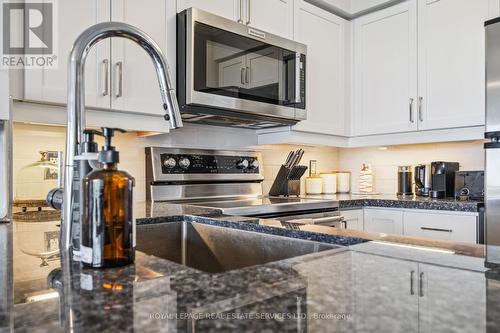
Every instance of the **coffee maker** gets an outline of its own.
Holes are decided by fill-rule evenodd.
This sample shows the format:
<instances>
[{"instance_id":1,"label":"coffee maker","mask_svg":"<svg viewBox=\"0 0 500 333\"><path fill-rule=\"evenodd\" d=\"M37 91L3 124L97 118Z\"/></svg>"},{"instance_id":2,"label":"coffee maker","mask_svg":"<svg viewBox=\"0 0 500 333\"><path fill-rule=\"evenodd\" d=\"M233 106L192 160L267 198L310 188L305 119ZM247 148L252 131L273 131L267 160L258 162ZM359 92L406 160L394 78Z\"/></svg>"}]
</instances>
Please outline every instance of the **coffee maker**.
<instances>
[{"instance_id":1,"label":"coffee maker","mask_svg":"<svg viewBox=\"0 0 500 333\"><path fill-rule=\"evenodd\" d=\"M431 164L421 164L415 166L414 171L415 193L418 196L429 196L431 189Z\"/></svg>"},{"instance_id":2,"label":"coffee maker","mask_svg":"<svg viewBox=\"0 0 500 333\"><path fill-rule=\"evenodd\" d=\"M430 197L435 198L439 198L454 197L455 193L454 191L455 179L455 172L459 170L459 163L453 162L438 162L431 162L431 186Z\"/></svg>"}]
</instances>

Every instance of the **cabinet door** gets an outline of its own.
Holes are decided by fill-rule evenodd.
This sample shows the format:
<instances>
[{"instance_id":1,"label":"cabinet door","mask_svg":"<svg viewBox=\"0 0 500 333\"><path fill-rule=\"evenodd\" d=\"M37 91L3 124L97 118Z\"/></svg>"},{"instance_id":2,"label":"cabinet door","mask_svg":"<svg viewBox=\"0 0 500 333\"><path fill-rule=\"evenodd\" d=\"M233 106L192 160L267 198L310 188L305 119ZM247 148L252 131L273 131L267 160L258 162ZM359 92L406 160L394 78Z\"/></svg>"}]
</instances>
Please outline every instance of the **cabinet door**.
<instances>
[{"instance_id":1,"label":"cabinet door","mask_svg":"<svg viewBox=\"0 0 500 333\"><path fill-rule=\"evenodd\" d=\"M305 331L297 330L297 332L353 332L353 320L333 320L330 318L315 318L314 314L327 312L351 315L354 320L354 311L352 262L352 251L344 251L338 253L320 257L303 260L300 263L293 265L293 270L299 274L301 279L307 286L307 312L310 316L307 319L307 328Z\"/></svg>"},{"instance_id":2,"label":"cabinet door","mask_svg":"<svg viewBox=\"0 0 500 333\"><path fill-rule=\"evenodd\" d=\"M56 37L58 41L58 68L29 69L24 72L24 99L52 103L67 104L67 61L75 40L84 30L95 24L110 20L110 2L94 0L66 0L58 2L57 8L58 26ZM109 75L110 40L105 40L94 46L87 58L85 68L86 106L110 108L109 85L104 82ZM108 60L108 65L104 62Z\"/></svg>"},{"instance_id":3,"label":"cabinet door","mask_svg":"<svg viewBox=\"0 0 500 333\"><path fill-rule=\"evenodd\" d=\"M477 222L478 216L472 215L446 214L438 213L404 211L404 235L411 236L422 237L431 239L446 240L475 243L477 242Z\"/></svg>"},{"instance_id":4,"label":"cabinet door","mask_svg":"<svg viewBox=\"0 0 500 333\"><path fill-rule=\"evenodd\" d=\"M370 232L378 232L391 234L402 235L403 233L403 212L398 210L393 210L377 209L365 208L364 211L364 230Z\"/></svg>"},{"instance_id":5,"label":"cabinet door","mask_svg":"<svg viewBox=\"0 0 500 333\"><path fill-rule=\"evenodd\" d=\"M413 131L417 129L417 116L416 112L417 100L417 4L416 0L411 0L356 19L354 25L354 130L356 135L366 135Z\"/></svg>"},{"instance_id":6,"label":"cabinet door","mask_svg":"<svg viewBox=\"0 0 500 333\"><path fill-rule=\"evenodd\" d=\"M155 115L161 115L165 113L158 84L158 80L151 59L147 53L134 42L120 38L112 38L112 86L111 91L112 108L117 110L134 112ZM149 0L147 6L140 2L132 0L113 0L112 5L112 20L117 21L122 21L137 27L146 32L160 47L165 54L167 41L167 13L166 0Z\"/></svg>"},{"instance_id":7,"label":"cabinet door","mask_svg":"<svg viewBox=\"0 0 500 333\"><path fill-rule=\"evenodd\" d=\"M484 92L485 72L485 52L484 23L489 17L490 0L442 0L438 1L420 0L418 12L419 68L419 94L421 98L421 114L419 118L419 129L433 129L468 126L485 125L485 96Z\"/></svg>"},{"instance_id":8,"label":"cabinet door","mask_svg":"<svg viewBox=\"0 0 500 333\"><path fill-rule=\"evenodd\" d=\"M353 261L354 282L352 287L354 292L354 309L353 318L355 322L355 332L418 332L418 313L417 278L418 264L413 262L354 252Z\"/></svg>"},{"instance_id":9,"label":"cabinet door","mask_svg":"<svg viewBox=\"0 0 500 333\"><path fill-rule=\"evenodd\" d=\"M278 54L282 51L272 47L265 49L258 53L251 53L246 56L246 61L247 67L245 72L246 76L245 78L248 90L272 85L279 85L280 78L282 73L282 62L278 62L274 59L279 59L282 57Z\"/></svg>"},{"instance_id":10,"label":"cabinet door","mask_svg":"<svg viewBox=\"0 0 500 333\"><path fill-rule=\"evenodd\" d=\"M293 39L293 20L294 0L245 0L246 6L247 20L245 23L251 26L282 37L290 39Z\"/></svg>"},{"instance_id":11,"label":"cabinet door","mask_svg":"<svg viewBox=\"0 0 500 333\"><path fill-rule=\"evenodd\" d=\"M486 332L486 282L484 273L436 266L425 264L419 264L419 275L422 279L422 290L419 290L419 323L421 332Z\"/></svg>"},{"instance_id":12,"label":"cabinet door","mask_svg":"<svg viewBox=\"0 0 500 333\"><path fill-rule=\"evenodd\" d=\"M244 19L244 6L240 0L219 0L215 1L199 0L177 0L177 11L180 12L186 9L193 7L233 20L241 20L242 23Z\"/></svg>"},{"instance_id":13,"label":"cabinet door","mask_svg":"<svg viewBox=\"0 0 500 333\"><path fill-rule=\"evenodd\" d=\"M358 209L354 210L345 210L340 212L346 222L346 228L348 229L362 231L364 230L363 221L363 209Z\"/></svg>"},{"instance_id":14,"label":"cabinet door","mask_svg":"<svg viewBox=\"0 0 500 333\"><path fill-rule=\"evenodd\" d=\"M346 131L346 77L349 73L346 63L345 54L347 42L348 28L350 23L330 13L302 1L296 1L294 32L295 40L307 45L306 76L306 107L307 119L294 126L294 130L318 133L338 135L344 135Z\"/></svg>"},{"instance_id":15,"label":"cabinet door","mask_svg":"<svg viewBox=\"0 0 500 333\"><path fill-rule=\"evenodd\" d=\"M219 80L218 85L213 85L216 87L232 87L230 86L239 87L245 87L246 57L242 56L227 60L219 63L219 67L218 80Z\"/></svg>"}]
</instances>

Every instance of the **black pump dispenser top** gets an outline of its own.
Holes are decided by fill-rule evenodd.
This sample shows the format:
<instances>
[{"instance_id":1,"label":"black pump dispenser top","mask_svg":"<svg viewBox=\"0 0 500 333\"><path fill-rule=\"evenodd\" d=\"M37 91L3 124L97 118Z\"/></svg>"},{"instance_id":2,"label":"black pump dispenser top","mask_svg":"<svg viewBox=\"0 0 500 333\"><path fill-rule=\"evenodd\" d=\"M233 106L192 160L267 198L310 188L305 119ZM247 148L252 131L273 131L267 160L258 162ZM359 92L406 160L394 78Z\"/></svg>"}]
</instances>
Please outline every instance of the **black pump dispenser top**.
<instances>
[{"instance_id":1,"label":"black pump dispenser top","mask_svg":"<svg viewBox=\"0 0 500 333\"><path fill-rule=\"evenodd\" d=\"M102 127L102 134L105 139L105 144L102 149L99 153L98 159L100 163L113 164L119 163L119 152L115 150L115 147L111 145L111 139L114 135L115 131L118 131L124 133L127 131L117 128L110 128Z\"/></svg>"},{"instance_id":2,"label":"black pump dispenser top","mask_svg":"<svg viewBox=\"0 0 500 333\"><path fill-rule=\"evenodd\" d=\"M98 151L98 145L95 141L95 135L103 136L104 135L100 132L95 130L86 129L83 133L84 135L84 139L82 143L81 141L80 147L81 153L97 153Z\"/></svg>"}]
</instances>

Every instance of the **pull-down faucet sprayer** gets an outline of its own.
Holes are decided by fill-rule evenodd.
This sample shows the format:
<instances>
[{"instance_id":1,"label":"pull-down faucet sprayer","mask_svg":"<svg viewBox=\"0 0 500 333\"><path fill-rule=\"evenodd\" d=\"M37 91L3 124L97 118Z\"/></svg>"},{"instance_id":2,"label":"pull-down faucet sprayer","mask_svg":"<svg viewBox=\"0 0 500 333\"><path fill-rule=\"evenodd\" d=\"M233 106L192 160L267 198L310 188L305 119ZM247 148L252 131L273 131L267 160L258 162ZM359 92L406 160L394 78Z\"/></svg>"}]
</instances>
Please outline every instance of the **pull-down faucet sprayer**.
<instances>
[{"instance_id":1,"label":"pull-down faucet sprayer","mask_svg":"<svg viewBox=\"0 0 500 333\"><path fill-rule=\"evenodd\" d=\"M165 119L169 121L171 128L175 129L183 126L174 86L171 80L167 63L159 47L147 34L135 27L125 23L115 22L105 22L93 26L85 30L76 40L70 55L68 69L67 131L66 136L63 212L61 226L60 248L62 252L67 252L71 249L72 223L74 218L79 218L79 214L75 215L74 210L79 208L74 207L74 157L79 154L79 144L83 138L83 132L86 126L85 115L85 62L91 48L100 41L112 37L122 37L133 41L140 45L150 56L157 74L163 103L163 107L166 112Z\"/></svg>"}]
</instances>

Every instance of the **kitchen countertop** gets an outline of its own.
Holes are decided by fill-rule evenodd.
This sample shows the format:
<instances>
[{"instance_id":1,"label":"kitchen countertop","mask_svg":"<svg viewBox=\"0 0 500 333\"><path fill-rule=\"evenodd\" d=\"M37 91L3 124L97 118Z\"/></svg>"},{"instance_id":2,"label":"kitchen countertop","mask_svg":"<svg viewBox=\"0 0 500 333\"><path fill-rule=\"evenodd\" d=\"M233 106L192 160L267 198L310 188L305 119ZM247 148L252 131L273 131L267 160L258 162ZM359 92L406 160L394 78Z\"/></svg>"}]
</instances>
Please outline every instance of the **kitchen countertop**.
<instances>
[{"instance_id":1,"label":"kitchen countertop","mask_svg":"<svg viewBox=\"0 0 500 333\"><path fill-rule=\"evenodd\" d=\"M267 264L214 274L206 273L137 251L136 264L121 268L100 270L81 269L79 264L70 264L63 261L50 262L50 269L35 266L24 269L48 271L37 291L29 288L29 294L38 301L27 303L23 302L25 283L16 280L16 268L19 264L10 247L14 224L0 225L0 235L5 265L1 267L0 317L7 319L3 323L17 331L67 331L71 326L74 331L159 331L163 330L284 332L289 331L382 331L387 332L418 331L418 327L432 327L432 331L492 331L500 326L500 281L495 274L485 274L483 258L458 255L455 252L380 242L367 242L363 239L309 230L290 230L273 226L271 220L221 216L216 210L200 209L184 205L161 204L151 208L149 217L139 218L137 224L168 223L184 220L207 224L313 240L342 245L335 249ZM410 284L408 267L430 274L425 286L425 297L431 298L430 302L416 294L410 295L409 289ZM432 283L439 283L441 277L446 277L444 286L433 287Z\"/></svg>"},{"instance_id":2,"label":"kitchen countertop","mask_svg":"<svg viewBox=\"0 0 500 333\"><path fill-rule=\"evenodd\" d=\"M368 207L395 208L415 209L436 210L450 211L473 212L479 212L484 206L484 202L480 201L461 201L453 198L439 199L432 199L428 197L410 196L384 195L366 195L344 194L333 194L331 195L326 194L322 195L305 195L306 198L330 199L339 201L340 209L348 209Z\"/></svg>"}]
</instances>

